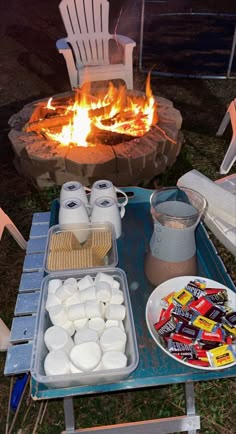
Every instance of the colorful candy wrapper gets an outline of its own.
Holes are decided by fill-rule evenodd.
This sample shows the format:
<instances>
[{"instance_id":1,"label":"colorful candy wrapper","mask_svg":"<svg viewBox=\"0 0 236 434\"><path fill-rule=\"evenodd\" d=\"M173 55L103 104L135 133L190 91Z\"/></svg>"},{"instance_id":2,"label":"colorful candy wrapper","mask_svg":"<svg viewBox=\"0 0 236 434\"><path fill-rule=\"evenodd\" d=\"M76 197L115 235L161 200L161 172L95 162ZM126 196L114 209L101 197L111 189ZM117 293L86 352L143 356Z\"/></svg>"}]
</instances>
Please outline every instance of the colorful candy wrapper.
<instances>
[{"instance_id":1,"label":"colorful candy wrapper","mask_svg":"<svg viewBox=\"0 0 236 434\"><path fill-rule=\"evenodd\" d=\"M174 296L173 295L173 300L172 300L174 304L181 306L187 306L194 298L192 294L184 288L177 292L176 292Z\"/></svg>"},{"instance_id":2,"label":"colorful candy wrapper","mask_svg":"<svg viewBox=\"0 0 236 434\"><path fill-rule=\"evenodd\" d=\"M168 307L172 302L173 297L175 294L175 292L172 292L170 293L165 297L162 298L160 302L160 304L163 308L167 309Z\"/></svg>"},{"instance_id":3,"label":"colorful candy wrapper","mask_svg":"<svg viewBox=\"0 0 236 434\"><path fill-rule=\"evenodd\" d=\"M161 337L162 336L166 336L168 335L175 330L176 326L176 324L173 318L161 320L154 324L155 329Z\"/></svg>"},{"instance_id":4,"label":"colorful candy wrapper","mask_svg":"<svg viewBox=\"0 0 236 434\"><path fill-rule=\"evenodd\" d=\"M190 345L185 344L171 341L170 339L168 342L168 349L170 353L174 355L178 355L188 359L190 359L194 358L194 354L193 349Z\"/></svg>"},{"instance_id":5,"label":"colorful candy wrapper","mask_svg":"<svg viewBox=\"0 0 236 434\"><path fill-rule=\"evenodd\" d=\"M182 322L177 323L176 332L190 338L194 340L196 340L199 334L199 330L195 327Z\"/></svg>"},{"instance_id":6,"label":"colorful candy wrapper","mask_svg":"<svg viewBox=\"0 0 236 434\"><path fill-rule=\"evenodd\" d=\"M235 362L235 354L233 350L232 345L223 345L219 347L208 351L207 353L209 362L211 367L213 367L218 368L232 363Z\"/></svg>"},{"instance_id":7,"label":"colorful candy wrapper","mask_svg":"<svg viewBox=\"0 0 236 434\"><path fill-rule=\"evenodd\" d=\"M196 327L202 330L205 330L209 332L215 331L218 323L202 315L198 315L192 320L191 324Z\"/></svg>"},{"instance_id":8,"label":"colorful candy wrapper","mask_svg":"<svg viewBox=\"0 0 236 434\"><path fill-rule=\"evenodd\" d=\"M182 309L183 308L179 306L175 306L172 311L171 314L178 320L185 321L183 322L188 322L192 320L193 315L190 311Z\"/></svg>"},{"instance_id":9,"label":"colorful candy wrapper","mask_svg":"<svg viewBox=\"0 0 236 434\"><path fill-rule=\"evenodd\" d=\"M206 330L201 330L198 337L200 342L207 343L221 343L225 342L225 333L219 325L216 330L212 332L204 331Z\"/></svg>"}]
</instances>

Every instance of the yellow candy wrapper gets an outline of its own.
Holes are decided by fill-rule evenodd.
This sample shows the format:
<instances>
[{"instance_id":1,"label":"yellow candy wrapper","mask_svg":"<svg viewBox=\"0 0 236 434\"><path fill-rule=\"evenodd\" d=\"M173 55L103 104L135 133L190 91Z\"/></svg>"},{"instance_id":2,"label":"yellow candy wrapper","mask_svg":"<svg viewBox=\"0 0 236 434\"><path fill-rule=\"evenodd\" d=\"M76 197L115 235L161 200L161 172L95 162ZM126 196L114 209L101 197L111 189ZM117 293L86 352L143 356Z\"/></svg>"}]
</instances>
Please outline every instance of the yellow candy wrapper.
<instances>
[{"instance_id":1,"label":"yellow candy wrapper","mask_svg":"<svg viewBox=\"0 0 236 434\"><path fill-rule=\"evenodd\" d=\"M199 315L192 321L192 325L199 328L199 329L209 331L207 332L212 332L217 325L217 322L214 321L201 315Z\"/></svg>"},{"instance_id":2,"label":"yellow candy wrapper","mask_svg":"<svg viewBox=\"0 0 236 434\"><path fill-rule=\"evenodd\" d=\"M231 345L225 345L218 347L208 351L207 353L210 365L217 368L234 362L235 360L235 356L233 352L232 347Z\"/></svg>"},{"instance_id":3,"label":"yellow candy wrapper","mask_svg":"<svg viewBox=\"0 0 236 434\"><path fill-rule=\"evenodd\" d=\"M174 303L182 306L186 306L192 299L193 301L193 296L189 291L184 288L177 292L176 292L174 296L173 297L173 301Z\"/></svg>"}]
</instances>

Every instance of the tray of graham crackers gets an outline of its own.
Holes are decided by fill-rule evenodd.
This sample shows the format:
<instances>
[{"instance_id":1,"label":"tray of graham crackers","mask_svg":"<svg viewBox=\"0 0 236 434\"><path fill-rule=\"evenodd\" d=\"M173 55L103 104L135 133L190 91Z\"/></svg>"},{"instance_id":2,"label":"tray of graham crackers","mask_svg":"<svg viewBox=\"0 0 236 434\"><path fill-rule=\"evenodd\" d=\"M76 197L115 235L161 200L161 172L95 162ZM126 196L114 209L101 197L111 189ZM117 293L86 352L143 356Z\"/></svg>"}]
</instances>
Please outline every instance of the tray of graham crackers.
<instances>
[{"instance_id":1,"label":"tray of graham crackers","mask_svg":"<svg viewBox=\"0 0 236 434\"><path fill-rule=\"evenodd\" d=\"M78 224L75 226L71 226L66 229L62 228L58 225L53 226L49 229L44 264L44 268L47 273L58 271L73 270L87 268L94 268L104 266L116 266L118 261L118 257L115 233L113 225L107 222L103 223Z\"/></svg>"}]
</instances>

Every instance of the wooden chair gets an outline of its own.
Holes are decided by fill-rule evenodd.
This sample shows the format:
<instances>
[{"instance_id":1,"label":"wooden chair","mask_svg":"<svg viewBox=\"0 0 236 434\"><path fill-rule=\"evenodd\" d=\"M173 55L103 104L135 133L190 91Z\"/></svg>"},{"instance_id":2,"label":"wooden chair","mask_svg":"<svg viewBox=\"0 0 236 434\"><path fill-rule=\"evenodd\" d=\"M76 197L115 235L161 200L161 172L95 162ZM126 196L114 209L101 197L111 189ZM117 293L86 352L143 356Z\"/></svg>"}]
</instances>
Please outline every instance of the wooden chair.
<instances>
[{"instance_id":1,"label":"wooden chair","mask_svg":"<svg viewBox=\"0 0 236 434\"><path fill-rule=\"evenodd\" d=\"M124 80L128 89L133 89L133 49L136 44L133 40L125 36L109 33L109 2L106 0L62 0L59 6L60 11L67 33L67 37L57 41L56 45L58 50L64 57L67 66L71 87L81 86L86 82L120 79ZM112 63L112 57L113 51L109 49L112 39L115 44L115 48L121 47L123 55L122 63Z\"/></svg>"},{"instance_id":2,"label":"wooden chair","mask_svg":"<svg viewBox=\"0 0 236 434\"><path fill-rule=\"evenodd\" d=\"M218 130L216 134L218 136L222 136L230 120L231 122L232 128L232 132L233 132L231 141L222 163L220 167L220 174L227 174L233 165L236 160L236 99L235 99L233 100L232 100L227 110Z\"/></svg>"}]
</instances>

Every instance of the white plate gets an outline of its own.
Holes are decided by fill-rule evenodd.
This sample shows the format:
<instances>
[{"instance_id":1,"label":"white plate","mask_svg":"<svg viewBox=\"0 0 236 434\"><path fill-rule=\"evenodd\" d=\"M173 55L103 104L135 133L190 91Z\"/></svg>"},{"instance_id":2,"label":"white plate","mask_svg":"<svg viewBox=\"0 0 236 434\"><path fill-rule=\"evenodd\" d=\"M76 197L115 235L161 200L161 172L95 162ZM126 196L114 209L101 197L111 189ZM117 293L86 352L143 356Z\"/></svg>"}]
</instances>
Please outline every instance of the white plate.
<instances>
[{"instance_id":1,"label":"white plate","mask_svg":"<svg viewBox=\"0 0 236 434\"><path fill-rule=\"evenodd\" d=\"M185 361L181 360L177 358L168 351L161 343L158 335L154 327L154 323L155 323L159 320L160 314L162 307L160 304L161 299L166 296L170 293L174 291L178 291L182 289L190 280L199 279L204 279L208 287L215 288L223 288L227 290L229 301L226 303L230 306L235 309L236 305L236 294L229 288L218 282L204 277L194 276L183 276L171 279L164 282L154 289L149 298L146 307L146 321L149 331L157 345L169 356L175 360L189 367L204 370L219 370L228 368L234 366L236 362L217 368L213 367L205 367L194 365L192 365Z\"/></svg>"}]
</instances>

